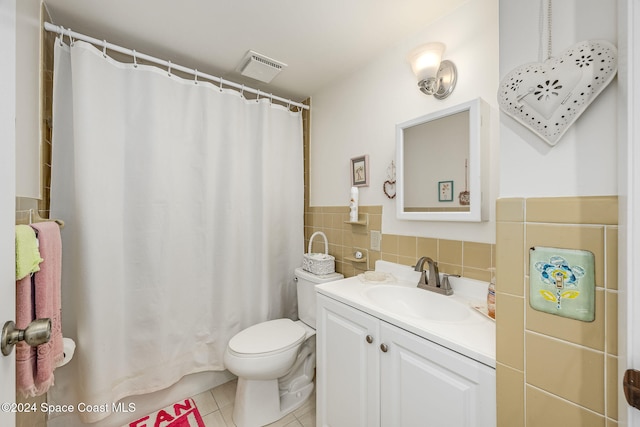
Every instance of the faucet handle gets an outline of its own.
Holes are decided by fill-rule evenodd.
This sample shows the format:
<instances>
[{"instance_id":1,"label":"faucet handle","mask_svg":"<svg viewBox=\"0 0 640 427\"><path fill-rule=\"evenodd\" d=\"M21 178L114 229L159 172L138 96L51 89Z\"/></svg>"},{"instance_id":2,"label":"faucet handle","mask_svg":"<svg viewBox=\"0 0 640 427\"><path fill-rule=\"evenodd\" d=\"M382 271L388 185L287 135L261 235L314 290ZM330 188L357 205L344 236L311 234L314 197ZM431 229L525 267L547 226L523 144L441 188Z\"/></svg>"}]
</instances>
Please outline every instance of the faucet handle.
<instances>
[{"instance_id":1,"label":"faucet handle","mask_svg":"<svg viewBox=\"0 0 640 427\"><path fill-rule=\"evenodd\" d=\"M447 290L451 290L452 291L451 285L449 279L449 277L460 277L460 275L458 274L443 274L443 277L441 287Z\"/></svg>"}]
</instances>

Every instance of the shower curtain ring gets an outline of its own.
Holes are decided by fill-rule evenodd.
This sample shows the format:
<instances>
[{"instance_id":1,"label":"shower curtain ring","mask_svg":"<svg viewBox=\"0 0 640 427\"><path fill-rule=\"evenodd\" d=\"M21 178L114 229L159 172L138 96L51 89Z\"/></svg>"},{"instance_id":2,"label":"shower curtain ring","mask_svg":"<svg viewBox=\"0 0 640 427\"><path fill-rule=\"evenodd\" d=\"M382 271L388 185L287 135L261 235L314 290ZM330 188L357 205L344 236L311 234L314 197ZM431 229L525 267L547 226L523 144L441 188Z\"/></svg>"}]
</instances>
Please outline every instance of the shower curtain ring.
<instances>
[{"instance_id":1,"label":"shower curtain ring","mask_svg":"<svg viewBox=\"0 0 640 427\"><path fill-rule=\"evenodd\" d=\"M223 80L221 77L219 83L219 88L220 92L223 92Z\"/></svg>"},{"instance_id":2,"label":"shower curtain ring","mask_svg":"<svg viewBox=\"0 0 640 427\"><path fill-rule=\"evenodd\" d=\"M260 91L261 90L257 89L257 94L256 101L258 104L260 97Z\"/></svg>"},{"instance_id":3,"label":"shower curtain ring","mask_svg":"<svg viewBox=\"0 0 640 427\"><path fill-rule=\"evenodd\" d=\"M107 58L107 52L106 54L107 48L107 44L106 40L103 40L103 57L106 58Z\"/></svg>"},{"instance_id":4,"label":"shower curtain ring","mask_svg":"<svg viewBox=\"0 0 640 427\"><path fill-rule=\"evenodd\" d=\"M136 50L134 50L136 49L132 50L134 63L134 68L137 68L138 66L137 61Z\"/></svg>"},{"instance_id":5,"label":"shower curtain ring","mask_svg":"<svg viewBox=\"0 0 640 427\"><path fill-rule=\"evenodd\" d=\"M172 65L170 59L168 62L168 76L170 77L172 76L171 71Z\"/></svg>"},{"instance_id":6,"label":"shower curtain ring","mask_svg":"<svg viewBox=\"0 0 640 427\"><path fill-rule=\"evenodd\" d=\"M196 69L194 69L194 77L195 75L194 84L197 85L198 83L198 70Z\"/></svg>"},{"instance_id":7,"label":"shower curtain ring","mask_svg":"<svg viewBox=\"0 0 640 427\"><path fill-rule=\"evenodd\" d=\"M63 26L59 26L59 28L58 33L60 34L59 41L60 47L62 47L64 46L63 42L64 32L64 28Z\"/></svg>"},{"instance_id":8,"label":"shower curtain ring","mask_svg":"<svg viewBox=\"0 0 640 427\"><path fill-rule=\"evenodd\" d=\"M69 44L70 46L74 46L73 45L75 41L72 37L72 33L71 28L68 28L68 32Z\"/></svg>"},{"instance_id":9,"label":"shower curtain ring","mask_svg":"<svg viewBox=\"0 0 640 427\"><path fill-rule=\"evenodd\" d=\"M241 88L240 97L243 98L244 98L244 93L245 85L243 84Z\"/></svg>"},{"instance_id":10,"label":"shower curtain ring","mask_svg":"<svg viewBox=\"0 0 640 427\"><path fill-rule=\"evenodd\" d=\"M270 104L273 104L273 95L274 94L270 93Z\"/></svg>"}]
</instances>

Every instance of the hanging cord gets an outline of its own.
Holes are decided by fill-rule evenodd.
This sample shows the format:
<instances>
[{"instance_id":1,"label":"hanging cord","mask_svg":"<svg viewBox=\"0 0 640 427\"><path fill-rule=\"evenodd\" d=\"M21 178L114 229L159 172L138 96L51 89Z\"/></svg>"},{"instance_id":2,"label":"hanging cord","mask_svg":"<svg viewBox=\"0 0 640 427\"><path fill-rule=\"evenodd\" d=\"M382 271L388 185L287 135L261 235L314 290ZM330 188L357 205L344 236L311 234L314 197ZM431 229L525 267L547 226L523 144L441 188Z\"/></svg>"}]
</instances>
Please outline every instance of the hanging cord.
<instances>
[{"instance_id":1,"label":"hanging cord","mask_svg":"<svg viewBox=\"0 0 640 427\"><path fill-rule=\"evenodd\" d=\"M468 159L465 159L465 191L468 191Z\"/></svg>"},{"instance_id":2,"label":"hanging cord","mask_svg":"<svg viewBox=\"0 0 640 427\"><path fill-rule=\"evenodd\" d=\"M545 61L552 58L552 0L540 0L539 19L539 33L540 37L539 50L539 57L540 61ZM545 48L545 32L546 34L546 52L544 52ZM546 12L545 9L545 3L546 5ZM546 25L546 31L544 30Z\"/></svg>"},{"instance_id":3,"label":"hanging cord","mask_svg":"<svg viewBox=\"0 0 640 427\"><path fill-rule=\"evenodd\" d=\"M547 37L547 59L551 59L552 55L552 0L547 0L547 32L548 30Z\"/></svg>"},{"instance_id":4,"label":"hanging cord","mask_svg":"<svg viewBox=\"0 0 640 427\"><path fill-rule=\"evenodd\" d=\"M396 178L396 169L395 162L392 160L390 164L387 169L387 177L389 181L395 182Z\"/></svg>"}]
</instances>

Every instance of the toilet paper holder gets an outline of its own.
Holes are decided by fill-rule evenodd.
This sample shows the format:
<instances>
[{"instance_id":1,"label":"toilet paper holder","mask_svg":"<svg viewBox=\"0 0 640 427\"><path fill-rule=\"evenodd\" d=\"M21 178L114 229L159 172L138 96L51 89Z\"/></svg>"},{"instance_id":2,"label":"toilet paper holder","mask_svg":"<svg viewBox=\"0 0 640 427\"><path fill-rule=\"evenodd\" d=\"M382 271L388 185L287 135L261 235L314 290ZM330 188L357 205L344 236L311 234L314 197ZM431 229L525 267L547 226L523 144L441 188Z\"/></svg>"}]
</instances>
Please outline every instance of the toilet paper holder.
<instances>
[{"instance_id":1,"label":"toilet paper holder","mask_svg":"<svg viewBox=\"0 0 640 427\"><path fill-rule=\"evenodd\" d=\"M11 352L15 344L21 341L25 341L30 346L35 346L46 343L50 340L51 334L51 318L34 319L25 329L18 329L13 321L7 321L3 326L0 344L1 351L4 356L8 356Z\"/></svg>"}]
</instances>

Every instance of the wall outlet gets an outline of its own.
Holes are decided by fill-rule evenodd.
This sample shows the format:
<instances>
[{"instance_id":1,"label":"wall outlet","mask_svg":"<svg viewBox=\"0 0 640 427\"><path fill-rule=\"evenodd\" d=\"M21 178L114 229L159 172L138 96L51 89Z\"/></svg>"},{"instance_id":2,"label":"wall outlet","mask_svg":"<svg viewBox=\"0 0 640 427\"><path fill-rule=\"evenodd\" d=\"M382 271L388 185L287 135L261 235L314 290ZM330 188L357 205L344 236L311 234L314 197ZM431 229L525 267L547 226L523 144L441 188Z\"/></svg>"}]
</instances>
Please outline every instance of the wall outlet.
<instances>
[{"instance_id":1,"label":"wall outlet","mask_svg":"<svg viewBox=\"0 0 640 427\"><path fill-rule=\"evenodd\" d=\"M380 231L370 231L370 246L371 250L378 251L380 251L380 248L382 236Z\"/></svg>"}]
</instances>

